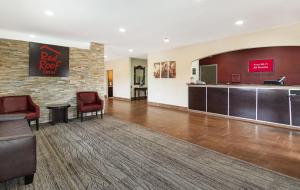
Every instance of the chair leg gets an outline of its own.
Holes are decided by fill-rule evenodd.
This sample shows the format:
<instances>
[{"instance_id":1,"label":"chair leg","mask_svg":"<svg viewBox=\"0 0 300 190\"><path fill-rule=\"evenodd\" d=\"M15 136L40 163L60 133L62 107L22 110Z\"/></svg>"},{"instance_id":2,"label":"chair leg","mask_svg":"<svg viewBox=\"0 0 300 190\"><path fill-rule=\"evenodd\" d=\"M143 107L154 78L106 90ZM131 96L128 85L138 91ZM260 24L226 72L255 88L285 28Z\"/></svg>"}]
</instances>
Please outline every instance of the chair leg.
<instances>
[{"instance_id":1,"label":"chair leg","mask_svg":"<svg viewBox=\"0 0 300 190\"><path fill-rule=\"evenodd\" d=\"M30 120L27 120L29 126L31 126L31 124Z\"/></svg>"},{"instance_id":2,"label":"chair leg","mask_svg":"<svg viewBox=\"0 0 300 190\"><path fill-rule=\"evenodd\" d=\"M77 111L77 118L79 118L79 111Z\"/></svg>"},{"instance_id":3,"label":"chair leg","mask_svg":"<svg viewBox=\"0 0 300 190\"><path fill-rule=\"evenodd\" d=\"M25 177L25 185L28 185L32 183L34 178L34 174L26 176Z\"/></svg>"},{"instance_id":4,"label":"chair leg","mask_svg":"<svg viewBox=\"0 0 300 190\"><path fill-rule=\"evenodd\" d=\"M96 117L98 117L98 111L96 111Z\"/></svg>"},{"instance_id":5,"label":"chair leg","mask_svg":"<svg viewBox=\"0 0 300 190\"><path fill-rule=\"evenodd\" d=\"M38 132L39 129L39 119L36 119L36 128Z\"/></svg>"},{"instance_id":6,"label":"chair leg","mask_svg":"<svg viewBox=\"0 0 300 190\"><path fill-rule=\"evenodd\" d=\"M101 110L101 119L103 119L103 110Z\"/></svg>"},{"instance_id":7,"label":"chair leg","mask_svg":"<svg viewBox=\"0 0 300 190\"><path fill-rule=\"evenodd\" d=\"M81 117L81 122L83 122L83 113L82 112L80 113Z\"/></svg>"}]
</instances>

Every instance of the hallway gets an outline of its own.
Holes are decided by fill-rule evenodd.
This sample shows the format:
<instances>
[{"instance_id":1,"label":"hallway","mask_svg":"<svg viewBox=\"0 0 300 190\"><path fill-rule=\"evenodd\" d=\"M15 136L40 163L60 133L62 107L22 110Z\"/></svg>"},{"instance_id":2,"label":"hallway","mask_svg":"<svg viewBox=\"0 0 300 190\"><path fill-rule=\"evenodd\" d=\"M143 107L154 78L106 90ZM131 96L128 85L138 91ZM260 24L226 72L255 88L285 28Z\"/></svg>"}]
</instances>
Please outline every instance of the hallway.
<instances>
[{"instance_id":1,"label":"hallway","mask_svg":"<svg viewBox=\"0 0 300 190\"><path fill-rule=\"evenodd\" d=\"M286 129L263 125L211 116L167 109L147 105L146 101L125 102L111 99L106 102L106 113L117 118L139 124L156 131L164 133L181 139L234 157L290 176L300 178L300 131L295 131Z\"/></svg>"}]
</instances>

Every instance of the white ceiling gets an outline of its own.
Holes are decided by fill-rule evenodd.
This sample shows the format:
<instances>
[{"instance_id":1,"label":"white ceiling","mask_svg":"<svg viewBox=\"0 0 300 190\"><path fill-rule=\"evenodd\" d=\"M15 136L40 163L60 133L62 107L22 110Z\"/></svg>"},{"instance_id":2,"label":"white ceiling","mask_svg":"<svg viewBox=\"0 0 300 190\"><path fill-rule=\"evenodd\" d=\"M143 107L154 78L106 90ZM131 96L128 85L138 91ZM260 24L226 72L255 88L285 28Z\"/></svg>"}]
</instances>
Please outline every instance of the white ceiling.
<instances>
[{"instance_id":1,"label":"white ceiling","mask_svg":"<svg viewBox=\"0 0 300 190\"><path fill-rule=\"evenodd\" d=\"M132 56L143 57L148 53L177 47L195 43L202 42L259 30L300 22L300 0L0 0L0 37L15 36L15 38L27 38L31 41L37 41L62 44L65 42L79 46L83 46L92 41L106 44L105 53L109 60L127 56ZM236 26L234 22L240 19L244 20L245 24L240 27ZM50 17L44 14L44 10L50 10L54 12L54 16ZM121 27L126 28L126 33L121 33L117 30ZM162 41L165 37L169 38L171 42L167 44ZM33 39L28 36L33 34L37 37ZM127 52L130 48L134 50L132 53Z\"/></svg>"}]
</instances>

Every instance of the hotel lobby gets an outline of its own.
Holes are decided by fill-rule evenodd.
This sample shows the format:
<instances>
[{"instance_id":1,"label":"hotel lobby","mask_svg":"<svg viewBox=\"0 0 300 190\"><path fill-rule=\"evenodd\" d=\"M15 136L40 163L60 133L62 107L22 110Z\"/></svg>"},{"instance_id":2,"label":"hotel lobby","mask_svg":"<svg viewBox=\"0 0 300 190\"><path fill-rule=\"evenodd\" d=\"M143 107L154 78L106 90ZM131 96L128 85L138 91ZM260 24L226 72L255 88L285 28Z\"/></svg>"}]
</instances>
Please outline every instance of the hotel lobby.
<instances>
[{"instance_id":1,"label":"hotel lobby","mask_svg":"<svg viewBox=\"0 0 300 190\"><path fill-rule=\"evenodd\" d=\"M169 189L202 190L300 190L300 2L295 0L263 0L259 1L215 0L183 0L147 1L95 0L75 1L2 0L0 7L0 190L117 190L164 190Z\"/></svg>"}]
</instances>

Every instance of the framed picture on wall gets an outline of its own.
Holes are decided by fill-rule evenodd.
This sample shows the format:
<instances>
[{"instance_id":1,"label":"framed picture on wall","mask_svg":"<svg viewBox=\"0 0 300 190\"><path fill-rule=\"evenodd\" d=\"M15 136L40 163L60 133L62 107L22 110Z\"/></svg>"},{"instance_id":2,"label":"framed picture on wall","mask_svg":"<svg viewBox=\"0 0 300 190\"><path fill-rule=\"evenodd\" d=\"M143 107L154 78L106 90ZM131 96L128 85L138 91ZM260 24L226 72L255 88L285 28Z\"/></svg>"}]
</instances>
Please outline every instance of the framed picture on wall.
<instances>
[{"instance_id":1,"label":"framed picture on wall","mask_svg":"<svg viewBox=\"0 0 300 190\"><path fill-rule=\"evenodd\" d=\"M154 77L156 78L160 78L161 73L160 70L161 72L160 67L160 63L154 63Z\"/></svg>"},{"instance_id":2,"label":"framed picture on wall","mask_svg":"<svg viewBox=\"0 0 300 190\"><path fill-rule=\"evenodd\" d=\"M161 78L168 78L169 76L169 62L162 62L161 65Z\"/></svg>"},{"instance_id":3,"label":"framed picture on wall","mask_svg":"<svg viewBox=\"0 0 300 190\"><path fill-rule=\"evenodd\" d=\"M174 61L170 61L169 64L169 78L176 78L176 62Z\"/></svg>"}]
</instances>

